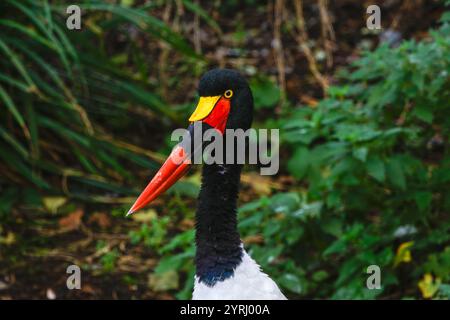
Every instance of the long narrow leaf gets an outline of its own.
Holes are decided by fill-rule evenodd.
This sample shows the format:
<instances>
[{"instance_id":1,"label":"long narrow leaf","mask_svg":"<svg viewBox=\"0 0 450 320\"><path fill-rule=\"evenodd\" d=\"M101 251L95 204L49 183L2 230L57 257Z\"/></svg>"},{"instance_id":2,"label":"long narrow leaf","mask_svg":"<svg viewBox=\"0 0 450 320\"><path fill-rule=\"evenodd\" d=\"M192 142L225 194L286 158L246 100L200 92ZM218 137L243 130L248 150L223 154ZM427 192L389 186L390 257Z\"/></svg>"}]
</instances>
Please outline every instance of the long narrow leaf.
<instances>
[{"instance_id":1,"label":"long narrow leaf","mask_svg":"<svg viewBox=\"0 0 450 320\"><path fill-rule=\"evenodd\" d=\"M27 116L27 122L29 127L31 142L31 148L32 158L34 159L38 159L40 155L39 142L39 131L36 117L36 113L34 107L33 107L31 98L28 96L26 99L25 103L25 107Z\"/></svg>"},{"instance_id":2,"label":"long narrow leaf","mask_svg":"<svg viewBox=\"0 0 450 320\"><path fill-rule=\"evenodd\" d=\"M183 4L184 4L186 8L195 13L203 19L204 19L206 23L212 27L217 33L221 34L222 32L219 25L217 23L205 10L195 3L189 0L183 0Z\"/></svg>"},{"instance_id":3,"label":"long narrow leaf","mask_svg":"<svg viewBox=\"0 0 450 320\"><path fill-rule=\"evenodd\" d=\"M0 25L14 29L28 36L32 39L42 44L50 49L55 50L57 50L55 46L52 42L45 38L39 35L35 30L25 27L22 25L12 20L4 19L0 19Z\"/></svg>"},{"instance_id":4,"label":"long narrow leaf","mask_svg":"<svg viewBox=\"0 0 450 320\"><path fill-rule=\"evenodd\" d=\"M24 131L26 136L29 136L29 132L27 128L24 120L20 112L14 103L11 98L1 85L0 86L0 98L5 104L9 111L10 111L14 118L22 128Z\"/></svg>"},{"instance_id":5,"label":"long narrow leaf","mask_svg":"<svg viewBox=\"0 0 450 320\"><path fill-rule=\"evenodd\" d=\"M48 189L50 185L43 180L35 175L27 164L24 163L21 159L16 156L11 152L0 152L0 159L3 159L6 164L11 168L20 174L25 178L41 188ZM6 147L2 144L0 144L0 149L5 151Z\"/></svg>"},{"instance_id":6,"label":"long narrow leaf","mask_svg":"<svg viewBox=\"0 0 450 320\"><path fill-rule=\"evenodd\" d=\"M23 92L28 93L29 91L29 86L27 86L27 84L19 80L15 79L8 75L1 73L0 74L0 81L2 81L17 88Z\"/></svg>"},{"instance_id":7,"label":"long narrow leaf","mask_svg":"<svg viewBox=\"0 0 450 320\"><path fill-rule=\"evenodd\" d=\"M29 156L28 152L27 151L22 145L19 141L18 141L7 131L2 127L0 125L0 137L1 137L8 143L24 158L28 158Z\"/></svg>"},{"instance_id":8,"label":"long narrow leaf","mask_svg":"<svg viewBox=\"0 0 450 320\"><path fill-rule=\"evenodd\" d=\"M34 12L29 9L25 6L15 0L8 0L8 2L23 12L27 17L31 21L45 34L49 41L53 44L53 48L57 51L66 70L71 75L71 70L70 63L64 49L61 45L58 40L53 34L52 32L40 19L41 16Z\"/></svg>"},{"instance_id":9,"label":"long narrow leaf","mask_svg":"<svg viewBox=\"0 0 450 320\"><path fill-rule=\"evenodd\" d=\"M31 86L35 87L35 85L31 79L24 65L18 56L9 48L5 42L0 39L0 49L10 58L12 63L16 68L22 76L27 83Z\"/></svg>"},{"instance_id":10,"label":"long narrow leaf","mask_svg":"<svg viewBox=\"0 0 450 320\"><path fill-rule=\"evenodd\" d=\"M128 8L123 6L89 1L91 2L84 2L82 5L85 10L90 10L107 11L119 16L140 27L140 28L149 32L157 38L165 41L184 54L200 59L201 57L197 55L190 45L188 45L180 35L172 30L162 21L137 8Z\"/></svg>"}]
</instances>

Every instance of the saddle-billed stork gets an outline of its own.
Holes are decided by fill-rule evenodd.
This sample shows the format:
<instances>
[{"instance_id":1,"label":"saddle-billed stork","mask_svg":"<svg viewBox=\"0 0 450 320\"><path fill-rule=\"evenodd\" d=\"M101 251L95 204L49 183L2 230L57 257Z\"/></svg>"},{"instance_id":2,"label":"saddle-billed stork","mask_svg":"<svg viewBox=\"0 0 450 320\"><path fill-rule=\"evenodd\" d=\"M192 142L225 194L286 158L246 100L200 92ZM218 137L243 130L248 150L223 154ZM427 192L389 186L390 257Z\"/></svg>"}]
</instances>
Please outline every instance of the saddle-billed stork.
<instances>
[{"instance_id":1,"label":"saddle-billed stork","mask_svg":"<svg viewBox=\"0 0 450 320\"><path fill-rule=\"evenodd\" d=\"M241 241L237 225L237 202L242 164L219 164L204 164L202 170L202 181L196 214L196 254L195 258L196 272L193 299L286 299L275 283L246 252ZM200 80L198 90L200 98L196 109L189 119L190 123L189 130L190 134L194 125L199 124L206 128L215 128L223 135L226 129L249 129L252 123L253 111L253 97L247 81L236 71L225 69L214 69L204 74ZM184 140L173 149L171 154L151 181L137 199L128 214L135 212L147 205L184 175L191 164L192 154L186 151L186 141Z\"/></svg>"}]
</instances>

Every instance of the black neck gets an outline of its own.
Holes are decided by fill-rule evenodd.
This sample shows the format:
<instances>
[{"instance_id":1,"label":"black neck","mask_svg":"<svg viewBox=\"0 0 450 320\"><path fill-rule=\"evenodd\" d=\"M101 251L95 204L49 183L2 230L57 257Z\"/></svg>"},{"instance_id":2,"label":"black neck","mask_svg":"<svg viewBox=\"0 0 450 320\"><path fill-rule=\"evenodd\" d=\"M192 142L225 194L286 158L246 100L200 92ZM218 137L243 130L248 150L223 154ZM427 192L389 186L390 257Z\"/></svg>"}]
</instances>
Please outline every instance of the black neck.
<instances>
[{"instance_id":1,"label":"black neck","mask_svg":"<svg viewBox=\"0 0 450 320\"><path fill-rule=\"evenodd\" d=\"M196 273L199 281L211 286L233 275L234 269L241 263L242 253L240 236L237 227L237 201L239 189L239 184L242 165L223 165L213 164L203 166L202 185L200 192L196 216Z\"/></svg>"}]
</instances>

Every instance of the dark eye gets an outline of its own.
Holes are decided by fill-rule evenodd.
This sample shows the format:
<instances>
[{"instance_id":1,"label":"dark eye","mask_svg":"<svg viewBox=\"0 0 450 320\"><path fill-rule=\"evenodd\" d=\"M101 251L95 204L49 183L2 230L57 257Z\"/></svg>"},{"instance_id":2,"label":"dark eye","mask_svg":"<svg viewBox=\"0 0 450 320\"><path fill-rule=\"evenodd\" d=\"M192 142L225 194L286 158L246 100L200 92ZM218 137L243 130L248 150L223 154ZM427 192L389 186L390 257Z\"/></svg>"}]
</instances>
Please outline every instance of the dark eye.
<instances>
[{"instance_id":1,"label":"dark eye","mask_svg":"<svg viewBox=\"0 0 450 320\"><path fill-rule=\"evenodd\" d=\"M224 94L224 97L228 99L232 97L233 95L233 91L231 90L226 90Z\"/></svg>"}]
</instances>

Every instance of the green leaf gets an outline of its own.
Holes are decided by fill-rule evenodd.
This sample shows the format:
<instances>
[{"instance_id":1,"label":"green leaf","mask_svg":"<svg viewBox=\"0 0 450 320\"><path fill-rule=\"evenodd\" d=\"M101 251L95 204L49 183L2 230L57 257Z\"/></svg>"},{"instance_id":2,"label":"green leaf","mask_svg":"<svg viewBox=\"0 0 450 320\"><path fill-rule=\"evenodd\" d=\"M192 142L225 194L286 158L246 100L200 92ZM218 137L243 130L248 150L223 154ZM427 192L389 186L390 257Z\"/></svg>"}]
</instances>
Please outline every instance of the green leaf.
<instances>
[{"instance_id":1,"label":"green leaf","mask_svg":"<svg viewBox=\"0 0 450 320\"><path fill-rule=\"evenodd\" d=\"M177 272L173 270L169 270L169 271L162 273L155 273L150 275L148 281L148 286L152 291L159 292L164 292L170 290L177 289L179 286L179 279L178 274Z\"/></svg>"},{"instance_id":2,"label":"green leaf","mask_svg":"<svg viewBox=\"0 0 450 320\"><path fill-rule=\"evenodd\" d=\"M400 159L396 158L392 158L388 160L386 168L389 180L393 185L401 190L406 190L406 181L405 177L402 163Z\"/></svg>"},{"instance_id":3,"label":"green leaf","mask_svg":"<svg viewBox=\"0 0 450 320\"><path fill-rule=\"evenodd\" d=\"M439 288L439 293L448 298L449 300L450 298L450 284L441 284ZM450 21L450 18L449 19Z\"/></svg>"},{"instance_id":4,"label":"green leaf","mask_svg":"<svg viewBox=\"0 0 450 320\"><path fill-rule=\"evenodd\" d=\"M29 156L28 152L19 141L18 141L4 129L0 126L0 137L1 137L12 146L13 146L16 151L24 158L28 158Z\"/></svg>"},{"instance_id":5,"label":"green leaf","mask_svg":"<svg viewBox=\"0 0 450 320\"><path fill-rule=\"evenodd\" d=\"M3 42L0 37L0 49L9 57L11 62L16 68L22 76L29 86L35 87L35 86L30 76L27 71L27 69L22 62L18 56L7 46L5 42Z\"/></svg>"},{"instance_id":6,"label":"green leaf","mask_svg":"<svg viewBox=\"0 0 450 320\"><path fill-rule=\"evenodd\" d=\"M368 148L366 147L360 147L362 148L358 148L353 151L353 156L357 159L361 160L362 162L366 162L367 157L368 153Z\"/></svg>"},{"instance_id":7,"label":"green leaf","mask_svg":"<svg viewBox=\"0 0 450 320\"><path fill-rule=\"evenodd\" d=\"M242 206L239 207L238 211L241 215L243 213L255 211L255 210L260 208L264 203L265 201L260 200L262 199L257 199L259 200L252 201L242 205ZM266 198L261 198L264 199Z\"/></svg>"},{"instance_id":8,"label":"green leaf","mask_svg":"<svg viewBox=\"0 0 450 320\"><path fill-rule=\"evenodd\" d=\"M310 153L307 147L300 147L298 148L297 148L294 154L288 163L288 169L291 174L296 178L300 180L301 179L305 176L308 171L310 159Z\"/></svg>"},{"instance_id":9,"label":"green leaf","mask_svg":"<svg viewBox=\"0 0 450 320\"><path fill-rule=\"evenodd\" d=\"M337 219L329 219L331 220L327 220L321 224L321 227L323 231L336 237L340 237L342 234L343 233L342 228L343 223L341 220Z\"/></svg>"},{"instance_id":10,"label":"green leaf","mask_svg":"<svg viewBox=\"0 0 450 320\"><path fill-rule=\"evenodd\" d=\"M250 86L253 93L254 101L255 108L268 108L273 107L279 102L281 95L280 90L275 83L270 80L266 78L253 78L250 82Z\"/></svg>"},{"instance_id":11,"label":"green leaf","mask_svg":"<svg viewBox=\"0 0 450 320\"><path fill-rule=\"evenodd\" d=\"M6 106L13 116L20 126L25 129L26 128L24 119L23 118L20 112L16 106L13 102L11 98L1 85L0 86L0 99L4 102Z\"/></svg>"},{"instance_id":12,"label":"green leaf","mask_svg":"<svg viewBox=\"0 0 450 320\"><path fill-rule=\"evenodd\" d=\"M47 196L49 197L44 197L42 200L44 206L49 212L54 214L57 213L58 209L66 203L68 199L66 197L56 196Z\"/></svg>"},{"instance_id":13,"label":"green leaf","mask_svg":"<svg viewBox=\"0 0 450 320\"><path fill-rule=\"evenodd\" d=\"M329 275L327 271L323 270L318 270L320 271L316 271L312 276L312 279L317 282L320 282L326 279Z\"/></svg>"},{"instance_id":14,"label":"green leaf","mask_svg":"<svg viewBox=\"0 0 450 320\"><path fill-rule=\"evenodd\" d=\"M339 239L334 242L327 248L323 251L322 255L325 257L329 256L327 255L342 253L346 251L347 247L346 243L343 241Z\"/></svg>"},{"instance_id":15,"label":"green leaf","mask_svg":"<svg viewBox=\"0 0 450 320\"><path fill-rule=\"evenodd\" d=\"M29 86L25 83L10 76L5 74L0 73L0 80L7 83L8 84L19 89L23 92L28 94L29 92Z\"/></svg>"},{"instance_id":16,"label":"green leaf","mask_svg":"<svg viewBox=\"0 0 450 320\"><path fill-rule=\"evenodd\" d=\"M385 166L382 160L377 156L372 156L371 158L370 156L366 163L366 167L368 174L380 182L384 182L385 180Z\"/></svg>"},{"instance_id":17,"label":"green leaf","mask_svg":"<svg viewBox=\"0 0 450 320\"><path fill-rule=\"evenodd\" d=\"M163 247L161 248L160 252L163 254L170 252L178 248L184 248L187 246L191 246L194 244L195 238L195 231L193 230L189 230L175 236L170 242Z\"/></svg>"},{"instance_id":18,"label":"green leaf","mask_svg":"<svg viewBox=\"0 0 450 320\"><path fill-rule=\"evenodd\" d=\"M54 44L48 39L40 35L34 30L31 28L25 27L16 21L4 19L0 19L0 25L14 29L25 35L29 37L33 40L37 42L42 44L50 49L55 50L56 50L56 48Z\"/></svg>"},{"instance_id":19,"label":"green leaf","mask_svg":"<svg viewBox=\"0 0 450 320\"><path fill-rule=\"evenodd\" d=\"M413 114L418 118L422 120L427 123L431 124L433 121L433 114L430 107L422 106L424 105L418 105L420 106L416 106L413 110Z\"/></svg>"},{"instance_id":20,"label":"green leaf","mask_svg":"<svg viewBox=\"0 0 450 320\"><path fill-rule=\"evenodd\" d=\"M185 196L192 198L196 198L198 195L200 189L199 185L191 181L187 181L183 180L178 182L169 189L169 193L177 194Z\"/></svg>"},{"instance_id":21,"label":"green leaf","mask_svg":"<svg viewBox=\"0 0 450 320\"><path fill-rule=\"evenodd\" d=\"M301 280L297 275L290 273L286 273L288 274L283 274L278 280L278 284L282 287L283 287L295 293L300 294L303 292L303 285Z\"/></svg>"},{"instance_id":22,"label":"green leaf","mask_svg":"<svg viewBox=\"0 0 450 320\"><path fill-rule=\"evenodd\" d=\"M190 251L166 257L162 259L161 259L155 270L156 273L164 273L171 270L177 270L181 268L186 261L192 259L194 256L194 252Z\"/></svg>"},{"instance_id":23,"label":"green leaf","mask_svg":"<svg viewBox=\"0 0 450 320\"><path fill-rule=\"evenodd\" d=\"M65 51L62 47L57 38L53 34L49 28L41 21L42 17L40 15L18 2L13 0L8 0L9 4L10 3L23 12L27 17L32 22L45 34L49 41L53 46L54 50L58 53L68 73L71 74L71 69L70 64ZM44 3L45 7L49 5ZM51 26L51 18L49 22Z\"/></svg>"},{"instance_id":24,"label":"green leaf","mask_svg":"<svg viewBox=\"0 0 450 320\"><path fill-rule=\"evenodd\" d=\"M198 5L195 3L189 0L183 0L183 3L186 7L189 10L200 16L202 19L218 33L220 34L222 33L219 25L211 16L211 15Z\"/></svg>"},{"instance_id":25,"label":"green leaf","mask_svg":"<svg viewBox=\"0 0 450 320\"><path fill-rule=\"evenodd\" d=\"M162 21L143 10L136 8L130 8L119 5L95 2L91 3L84 2L83 5L83 10L88 10L107 11L125 19L134 24L142 29L147 31L156 37L165 41L181 52L195 58L199 58L199 57L192 48L183 38L182 36L174 31Z\"/></svg>"},{"instance_id":26,"label":"green leaf","mask_svg":"<svg viewBox=\"0 0 450 320\"><path fill-rule=\"evenodd\" d=\"M293 192L289 192L291 193L281 193L277 194L271 198L271 201L270 206L273 211L278 212L282 212L287 214L295 210L299 206L300 202L300 198L298 194Z\"/></svg>"},{"instance_id":27,"label":"green leaf","mask_svg":"<svg viewBox=\"0 0 450 320\"><path fill-rule=\"evenodd\" d=\"M427 191L423 191L421 192L415 192L414 194L414 198L417 205L420 211L425 212L423 211L428 211L430 207L433 195L431 192Z\"/></svg>"},{"instance_id":28,"label":"green leaf","mask_svg":"<svg viewBox=\"0 0 450 320\"><path fill-rule=\"evenodd\" d=\"M33 172L26 162L25 164L24 161L16 156L16 154L9 152L0 152L0 159L3 159L6 164L15 171L17 172L40 188L46 189L50 189L48 183L43 180ZM2 144L0 144L0 150L7 150L7 148Z\"/></svg>"}]
</instances>

